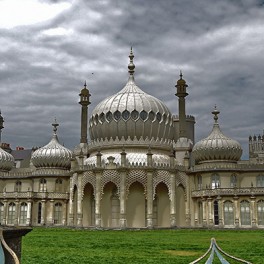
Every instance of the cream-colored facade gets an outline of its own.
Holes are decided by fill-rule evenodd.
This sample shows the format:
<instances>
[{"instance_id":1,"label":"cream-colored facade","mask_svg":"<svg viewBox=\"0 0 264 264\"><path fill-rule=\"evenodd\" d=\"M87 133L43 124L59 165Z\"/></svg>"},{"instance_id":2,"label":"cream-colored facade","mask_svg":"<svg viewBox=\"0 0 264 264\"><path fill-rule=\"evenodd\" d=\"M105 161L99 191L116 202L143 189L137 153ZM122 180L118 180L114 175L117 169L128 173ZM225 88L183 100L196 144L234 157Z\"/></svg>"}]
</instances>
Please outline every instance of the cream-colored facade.
<instances>
[{"instance_id":1,"label":"cream-colored facade","mask_svg":"<svg viewBox=\"0 0 264 264\"><path fill-rule=\"evenodd\" d=\"M72 152L59 143L57 133L58 124L54 121L52 139L46 146L30 151L27 156L19 155L25 152L22 148L12 152L5 143L0 150L0 221L2 225L39 226L43 225L109 228L201 227L247 227L264 228L264 136L249 137L249 160L245 161L240 160L242 153L241 145L236 141L227 137L222 133L218 120L219 111L215 108L213 112L212 131L208 137L194 144L194 130L195 118L185 114L185 98L188 94L187 85L181 74L176 86L179 108L178 116L173 115L163 102L144 92L136 85L134 77L135 66L133 61L134 57L132 49L129 56L130 60L128 67L129 78L124 88L116 94L105 99L94 108L88 122L88 107L90 103L90 95L86 83L80 94L81 116L81 142ZM90 140L86 140L89 126ZM0 127L3 128L3 119L0 118Z\"/></svg>"}]
</instances>

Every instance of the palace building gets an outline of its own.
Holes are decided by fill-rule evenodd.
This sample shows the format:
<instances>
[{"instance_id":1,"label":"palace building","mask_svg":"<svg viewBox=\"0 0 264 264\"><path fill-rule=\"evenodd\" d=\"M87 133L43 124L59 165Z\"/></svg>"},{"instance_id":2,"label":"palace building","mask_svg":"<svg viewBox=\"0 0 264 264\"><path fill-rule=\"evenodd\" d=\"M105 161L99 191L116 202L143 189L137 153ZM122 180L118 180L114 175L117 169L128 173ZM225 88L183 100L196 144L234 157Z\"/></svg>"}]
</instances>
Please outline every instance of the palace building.
<instances>
[{"instance_id":1,"label":"palace building","mask_svg":"<svg viewBox=\"0 0 264 264\"><path fill-rule=\"evenodd\" d=\"M80 143L71 151L59 143L57 121L53 122L53 134L49 143L41 148L26 150L22 148L12 150L8 144L2 142L0 150L0 225L17 226L66 226L108 228L138 228L183 227L264 228L264 135L249 137L249 160L241 160L242 150L240 143L226 136L220 129L219 112L216 107L212 112L212 130L208 136L194 144L194 135L195 117L186 114L185 100L188 86L181 73L176 85L179 110L178 115L173 115L163 102L140 89L135 82L135 73L134 56L131 48L129 56L130 60L128 67L128 81L122 90L115 94L102 100L92 111L88 120L88 108L91 96L85 84L80 93L81 119L81 132ZM2 132L4 120L0 113L0 131Z\"/></svg>"}]
</instances>

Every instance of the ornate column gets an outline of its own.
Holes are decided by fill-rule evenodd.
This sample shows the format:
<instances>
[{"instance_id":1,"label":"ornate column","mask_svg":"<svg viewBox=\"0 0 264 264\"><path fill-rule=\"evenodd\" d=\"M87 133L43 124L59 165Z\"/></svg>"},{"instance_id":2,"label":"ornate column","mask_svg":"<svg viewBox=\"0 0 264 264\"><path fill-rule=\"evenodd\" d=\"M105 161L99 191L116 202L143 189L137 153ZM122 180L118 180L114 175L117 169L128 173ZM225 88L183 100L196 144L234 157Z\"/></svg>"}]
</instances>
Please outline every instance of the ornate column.
<instances>
[{"instance_id":1,"label":"ornate column","mask_svg":"<svg viewBox=\"0 0 264 264\"><path fill-rule=\"evenodd\" d=\"M171 173L170 178L171 187L170 208L170 226L172 227L176 227L177 223L176 222L176 197L175 199L176 185L175 174Z\"/></svg>"},{"instance_id":2,"label":"ornate column","mask_svg":"<svg viewBox=\"0 0 264 264\"><path fill-rule=\"evenodd\" d=\"M41 200L41 225L45 225L46 223L46 202L45 200Z\"/></svg>"},{"instance_id":3,"label":"ornate column","mask_svg":"<svg viewBox=\"0 0 264 264\"><path fill-rule=\"evenodd\" d=\"M190 206L190 192L189 194L190 187L189 182L189 178L186 174L187 179L186 177L186 193L185 210L185 218L186 226L190 226L191 225L191 221Z\"/></svg>"},{"instance_id":4,"label":"ornate column","mask_svg":"<svg viewBox=\"0 0 264 264\"><path fill-rule=\"evenodd\" d=\"M67 223L67 201L66 199L63 203L63 210L62 214L63 212L62 221L62 225L66 225Z\"/></svg>"},{"instance_id":5,"label":"ornate column","mask_svg":"<svg viewBox=\"0 0 264 264\"><path fill-rule=\"evenodd\" d=\"M77 202L77 226L81 227L82 225L83 216L82 205L82 189L81 178L79 174L78 177L78 185Z\"/></svg>"},{"instance_id":6,"label":"ornate column","mask_svg":"<svg viewBox=\"0 0 264 264\"><path fill-rule=\"evenodd\" d=\"M33 201L29 200L27 202L27 214L26 225L30 226L31 224L31 214L32 216L31 212L32 208L31 210L32 206L32 202Z\"/></svg>"},{"instance_id":7,"label":"ornate column","mask_svg":"<svg viewBox=\"0 0 264 264\"><path fill-rule=\"evenodd\" d=\"M236 196L232 199L234 199L234 203L235 217L235 227L239 227L240 209L239 211L238 201L238 197Z\"/></svg>"},{"instance_id":8,"label":"ornate column","mask_svg":"<svg viewBox=\"0 0 264 264\"><path fill-rule=\"evenodd\" d=\"M149 228L153 228L153 170L148 170L147 173L147 227Z\"/></svg>"},{"instance_id":9,"label":"ornate column","mask_svg":"<svg viewBox=\"0 0 264 264\"><path fill-rule=\"evenodd\" d=\"M7 202L8 202L5 198L4 202L3 217L3 223L0 224L5 225L7 224Z\"/></svg>"},{"instance_id":10,"label":"ornate column","mask_svg":"<svg viewBox=\"0 0 264 264\"><path fill-rule=\"evenodd\" d=\"M205 227L206 227L208 223L207 222L207 217L206 202L206 198L202 198L202 207L203 211L202 209L203 213L202 211L203 214L202 219L204 228Z\"/></svg>"},{"instance_id":11,"label":"ornate column","mask_svg":"<svg viewBox=\"0 0 264 264\"><path fill-rule=\"evenodd\" d=\"M53 225L54 223L54 200L50 200L50 205L49 216L48 221L47 221L49 225Z\"/></svg>"},{"instance_id":12,"label":"ornate column","mask_svg":"<svg viewBox=\"0 0 264 264\"><path fill-rule=\"evenodd\" d=\"M73 204L74 194L73 181L71 177L70 182L70 188L69 203L69 215L68 224L69 226L73 226L74 224L74 217ZM74 176L73 174L72 178Z\"/></svg>"},{"instance_id":13,"label":"ornate column","mask_svg":"<svg viewBox=\"0 0 264 264\"><path fill-rule=\"evenodd\" d=\"M100 170L96 172L96 190L95 201L95 223L96 227L101 227L101 180L102 170Z\"/></svg>"},{"instance_id":14,"label":"ornate column","mask_svg":"<svg viewBox=\"0 0 264 264\"><path fill-rule=\"evenodd\" d=\"M213 218L212 207L212 198L210 197L207 198L208 210L208 225L211 226L214 224Z\"/></svg>"},{"instance_id":15,"label":"ornate column","mask_svg":"<svg viewBox=\"0 0 264 264\"><path fill-rule=\"evenodd\" d=\"M15 200L15 214L14 225L18 225L20 207L20 203L19 200Z\"/></svg>"},{"instance_id":16,"label":"ornate column","mask_svg":"<svg viewBox=\"0 0 264 264\"><path fill-rule=\"evenodd\" d=\"M126 228L127 224L126 213L126 178L127 173L125 169L124 169L120 171L120 178L121 176L120 183L120 228Z\"/></svg>"},{"instance_id":17,"label":"ornate column","mask_svg":"<svg viewBox=\"0 0 264 264\"><path fill-rule=\"evenodd\" d=\"M256 212L257 212L256 209L256 197L252 196L250 197L251 205L251 223L252 227L256 227L257 226L256 219L257 219Z\"/></svg>"},{"instance_id":18,"label":"ornate column","mask_svg":"<svg viewBox=\"0 0 264 264\"><path fill-rule=\"evenodd\" d=\"M219 221L219 227L223 227L223 214L224 216L223 209L223 202L221 197L219 195L217 198L218 203L218 207Z\"/></svg>"}]
</instances>

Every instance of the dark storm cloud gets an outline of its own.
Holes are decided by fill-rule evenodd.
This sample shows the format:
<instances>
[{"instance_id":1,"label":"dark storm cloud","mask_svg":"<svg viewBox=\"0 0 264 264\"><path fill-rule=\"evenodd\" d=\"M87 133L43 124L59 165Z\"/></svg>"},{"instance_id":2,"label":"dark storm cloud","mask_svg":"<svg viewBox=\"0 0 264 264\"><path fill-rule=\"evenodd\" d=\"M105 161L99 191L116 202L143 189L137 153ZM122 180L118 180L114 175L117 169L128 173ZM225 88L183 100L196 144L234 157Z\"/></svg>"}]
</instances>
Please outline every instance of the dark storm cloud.
<instances>
[{"instance_id":1,"label":"dark storm cloud","mask_svg":"<svg viewBox=\"0 0 264 264\"><path fill-rule=\"evenodd\" d=\"M59 131L60 140L68 147L72 148L79 142L80 110L78 103L78 93L86 79L92 96L89 112L103 99L121 89L127 80L128 53L131 45L134 49L136 69L136 81L140 88L164 101L175 115L178 111L175 85L181 69L188 84L187 113L195 115L197 123L196 128L196 140L206 137L211 130L213 121L211 111L216 103L221 112L219 120L223 131L226 135L239 140L243 145L244 152L247 152L247 138L249 134L261 133L263 128L263 84L264 30L263 25L264 13L262 1L182 1L56 1L47 1L41 0L40 4L47 4L51 7L66 3L71 5L49 19L35 23L8 28L2 27L0 22L0 87L1 91L0 106L6 121L3 133L3 140L11 143L13 147L20 144L29 147L36 145L42 145L48 142L52 131L50 124L55 116L60 124Z\"/></svg>"}]
</instances>

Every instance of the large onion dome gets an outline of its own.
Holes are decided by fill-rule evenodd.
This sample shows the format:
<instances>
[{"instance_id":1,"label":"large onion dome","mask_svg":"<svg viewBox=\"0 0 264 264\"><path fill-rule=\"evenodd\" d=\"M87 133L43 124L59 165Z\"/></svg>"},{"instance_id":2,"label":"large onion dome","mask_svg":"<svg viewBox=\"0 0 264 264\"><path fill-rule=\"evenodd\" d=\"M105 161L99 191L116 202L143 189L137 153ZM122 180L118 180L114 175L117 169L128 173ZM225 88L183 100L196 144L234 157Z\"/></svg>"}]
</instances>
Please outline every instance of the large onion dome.
<instances>
[{"instance_id":1,"label":"large onion dome","mask_svg":"<svg viewBox=\"0 0 264 264\"><path fill-rule=\"evenodd\" d=\"M68 149L61 145L58 140L57 133L57 126L59 126L56 121L51 125L54 127L53 130L54 131L53 136L51 140L48 144L43 147L38 149L33 153L32 158L33 165L38 168L52 168L69 169L71 164L72 152Z\"/></svg>"},{"instance_id":2,"label":"large onion dome","mask_svg":"<svg viewBox=\"0 0 264 264\"><path fill-rule=\"evenodd\" d=\"M4 150L0 147L0 170L4 171L8 171L11 170L14 165L15 161L13 156Z\"/></svg>"},{"instance_id":3,"label":"large onion dome","mask_svg":"<svg viewBox=\"0 0 264 264\"><path fill-rule=\"evenodd\" d=\"M96 106L91 115L89 128L91 140L112 139L118 138L119 140L123 137L125 140L129 138L133 140L135 138L140 139L141 137L144 139L173 139L173 127L172 116L168 108L158 99L144 92L135 84L134 75L135 66L133 62L134 55L133 55L132 48L129 56L130 60L128 67L129 77L128 81L123 89L117 93L105 99Z\"/></svg>"},{"instance_id":4,"label":"large onion dome","mask_svg":"<svg viewBox=\"0 0 264 264\"><path fill-rule=\"evenodd\" d=\"M241 146L237 141L230 138L224 135L221 130L218 123L218 115L220 112L215 108L212 113L215 121L212 131L208 137L196 143L194 147L192 152L196 163L215 162L219 161L232 162L237 162L240 158L242 154L242 150Z\"/></svg>"}]
</instances>

